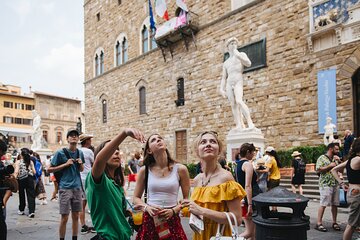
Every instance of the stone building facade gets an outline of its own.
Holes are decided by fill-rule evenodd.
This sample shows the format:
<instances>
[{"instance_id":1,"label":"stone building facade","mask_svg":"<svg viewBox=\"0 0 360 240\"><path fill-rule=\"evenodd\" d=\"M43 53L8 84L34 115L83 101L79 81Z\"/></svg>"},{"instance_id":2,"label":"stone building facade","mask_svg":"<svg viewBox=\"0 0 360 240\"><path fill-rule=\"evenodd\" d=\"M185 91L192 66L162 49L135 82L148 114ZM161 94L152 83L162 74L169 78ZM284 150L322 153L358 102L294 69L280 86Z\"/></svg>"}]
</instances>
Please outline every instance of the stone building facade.
<instances>
[{"instance_id":1,"label":"stone building facade","mask_svg":"<svg viewBox=\"0 0 360 240\"><path fill-rule=\"evenodd\" d=\"M66 137L67 132L71 129L75 129L77 125L78 119L82 117L81 108L81 101L77 99L68 98L54 95L46 93L34 91L33 94L35 102L35 109L41 117L41 127L44 140L47 142L48 148L54 151L58 150L60 148L68 145Z\"/></svg>"},{"instance_id":2,"label":"stone building facade","mask_svg":"<svg viewBox=\"0 0 360 240\"><path fill-rule=\"evenodd\" d=\"M332 0L328 1L312 0L306 1L258 0L186 1L191 15L196 16L199 26L194 41L190 38L187 51L185 41L179 41L171 45L172 57L169 48L156 48L145 53L142 48L144 23L148 25L148 1L85 0L84 4L85 52L85 106L87 130L95 135L94 142L98 143L116 135L122 127L135 127L141 129L145 134L158 133L164 136L170 150L177 159L185 162L196 160L191 148L194 138L203 130L215 130L223 140L230 129L235 127L229 103L218 94L225 52L225 41L231 37L237 37L241 46L266 39L266 63L264 67L244 73L244 98L251 111L251 115L256 127L260 128L265 136L266 144L281 149L303 145L318 145L323 143L318 126L317 75L320 70L336 69L336 102L337 129L340 134L346 129L354 129L358 135L360 128L356 120L359 113L359 83L360 49L358 37L355 33L360 21L360 17L351 23L354 29L350 41L341 41L341 29L347 34L344 23L328 24L315 29L314 23L319 25L313 10L325 2L349 2L356 13L359 2L355 0L348 1ZM116 61L117 39L123 39L125 35L127 42L126 50L127 60L118 65ZM177 106L176 102L179 78L184 80L184 104ZM122 147L127 154L143 146L127 140ZM176 9L175 1L167 1L169 16L173 17ZM101 55L100 72L95 71L99 65L96 58ZM156 17L158 27L164 21ZM140 102L141 93L146 101Z\"/></svg>"},{"instance_id":3,"label":"stone building facade","mask_svg":"<svg viewBox=\"0 0 360 240\"><path fill-rule=\"evenodd\" d=\"M25 95L21 93L21 88L17 86L12 85L0 84L0 135L3 140L8 141L9 145L15 148L19 148L31 145L31 139L30 135L32 132L32 111L34 108L34 100L33 96Z\"/></svg>"}]
</instances>

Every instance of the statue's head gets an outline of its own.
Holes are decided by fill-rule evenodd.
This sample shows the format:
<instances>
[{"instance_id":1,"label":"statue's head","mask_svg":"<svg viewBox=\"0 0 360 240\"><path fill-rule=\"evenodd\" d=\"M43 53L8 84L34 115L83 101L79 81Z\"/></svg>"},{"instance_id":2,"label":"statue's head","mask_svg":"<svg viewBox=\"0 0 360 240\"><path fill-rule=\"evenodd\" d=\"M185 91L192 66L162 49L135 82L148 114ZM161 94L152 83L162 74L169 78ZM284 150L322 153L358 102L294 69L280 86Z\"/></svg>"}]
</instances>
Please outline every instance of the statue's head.
<instances>
[{"instance_id":1,"label":"statue's head","mask_svg":"<svg viewBox=\"0 0 360 240\"><path fill-rule=\"evenodd\" d=\"M34 117L38 115L36 110L32 110L32 116Z\"/></svg>"},{"instance_id":2,"label":"statue's head","mask_svg":"<svg viewBox=\"0 0 360 240\"><path fill-rule=\"evenodd\" d=\"M235 43L236 45L237 46L238 46L238 42L237 38L233 37L229 38L226 42L226 48L229 48L229 46L231 43Z\"/></svg>"},{"instance_id":3,"label":"statue's head","mask_svg":"<svg viewBox=\"0 0 360 240\"><path fill-rule=\"evenodd\" d=\"M326 117L327 123L331 123L332 119L331 117L327 117L327 119Z\"/></svg>"}]
</instances>

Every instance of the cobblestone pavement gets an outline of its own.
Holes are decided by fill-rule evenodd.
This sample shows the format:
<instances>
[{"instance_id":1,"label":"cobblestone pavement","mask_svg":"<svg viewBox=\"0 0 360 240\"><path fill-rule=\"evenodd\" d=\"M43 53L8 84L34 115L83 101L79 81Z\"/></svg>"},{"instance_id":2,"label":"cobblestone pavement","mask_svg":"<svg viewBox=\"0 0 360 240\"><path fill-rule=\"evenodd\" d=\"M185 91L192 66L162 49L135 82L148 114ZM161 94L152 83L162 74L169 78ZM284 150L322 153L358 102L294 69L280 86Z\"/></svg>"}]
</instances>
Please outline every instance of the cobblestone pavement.
<instances>
[{"instance_id":1,"label":"cobblestone pavement","mask_svg":"<svg viewBox=\"0 0 360 240\"><path fill-rule=\"evenodd\" d=\"M35 218L31 219L25 215L21 216L17 215L18 201L18 194L13 194L15 195L8 201L7 212L8 240L15 240L40 239L58 239L58 226L60 217L58 213L58 203L48 201L48 205L38 205L39 201L37 201ZM328 232L324 233L313 230L316 222L317 209L319 202L310 200L305 213L310 216L311 227L309 231L307 231L307 236L309 240L338 240L342 239L342 232L337 232L331 229L331 216L330 209L326 209L324 217L324 226L328 228ZM342 230L346 227L347 214L347 209L339 209L338 222L341 226ZM189 227L188 222L188 218L182 218L182 222L186 233L189 239L191 239L192 231ZM66 239L71 239L72 234L71 231L71 220L70 218L67 227ZM88 240L95 235L90 233L83 235L79 234L79 239ZM128 198L132 197L134 185L131 185L130 191L127 191ZM53 186L46 186L47 194L50 197ZM86 218L88 225L91 225L90 217L87 213ZM360 233L355 233L353 239L360 239ZM240 231L245 230L241 226ZM27 208L25 212L27 214Z\"/></svg>"}]
</instances>

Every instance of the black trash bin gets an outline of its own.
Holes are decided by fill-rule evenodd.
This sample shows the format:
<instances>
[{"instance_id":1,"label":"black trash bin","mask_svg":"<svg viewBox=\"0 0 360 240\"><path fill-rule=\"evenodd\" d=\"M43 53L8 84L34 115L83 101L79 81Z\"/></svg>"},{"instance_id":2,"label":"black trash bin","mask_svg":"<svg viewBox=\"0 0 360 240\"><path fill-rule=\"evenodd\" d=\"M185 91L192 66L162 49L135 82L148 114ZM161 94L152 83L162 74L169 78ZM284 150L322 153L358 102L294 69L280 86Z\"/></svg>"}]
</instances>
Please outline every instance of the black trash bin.
<instances>
[{"instance_id":1,"label":"black trash bin","mask_svg":"<svg viewBox=\"0 0 360 240\"><path fill-rule=\"evenodd\" d=\"M307 240L307 230L309 230L309 216L303 214L309 200L305 197L301 195L293 193L282 187L277 187L269 191L261 194L260 194L253 198L256 208L256 212L253 216L253 221L256 225L256 240ZM271 211L271 206L283 207L275 211Z\"/></svg>"}]
</instances>

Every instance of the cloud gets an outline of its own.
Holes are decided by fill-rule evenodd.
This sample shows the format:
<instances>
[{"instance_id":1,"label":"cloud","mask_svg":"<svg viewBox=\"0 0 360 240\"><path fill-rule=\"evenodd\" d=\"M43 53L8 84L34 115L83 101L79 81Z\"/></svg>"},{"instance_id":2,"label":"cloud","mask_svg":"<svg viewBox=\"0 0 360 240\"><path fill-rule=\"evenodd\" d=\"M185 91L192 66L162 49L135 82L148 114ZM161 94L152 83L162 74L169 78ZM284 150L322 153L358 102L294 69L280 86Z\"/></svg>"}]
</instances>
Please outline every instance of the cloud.
<instances>
[{"instance_id":1,"label":"cloud","mask_svg":"<svg viewBox=\"0 0 360 240\"><path fill-rule=\"evenodd\" d=\"M83 99L84 60L84 51L82 47L76 47L71 44L66 44L59 48L54 48L46 55L40 58L34 60L35 65L41 79L47 79L47 81L42 83L42 88L51 89L54 94L59 94L59 89L64 89L69 88L65 95L74 97L76 96L81 99Z\"/></svg>"},{"instance_id":2,"label":"cloud","mask_svg":"<svg viewBox=\"0 0 360 240\"><path fill-rule=\"evenodd\" d=\"M22 26L26 21L27 16L30 14L31 10L31 6L30 1L24 0L20 1L8 1L7 3L10 8L18 15L19 21L19 25Z\"/></svg>"},{"instance_id":3,"label":"cloud","mask_svg":"<svg viewBox=\"0 0 360 240\"><path fill-rule=\"evenodd\" d=\"M45 13L50 14L54 12L55 7L55 3L53 2L44 2L43 4L42 2L40 6L39 6L41 10Z\"/></svg>"}]
</instances>

